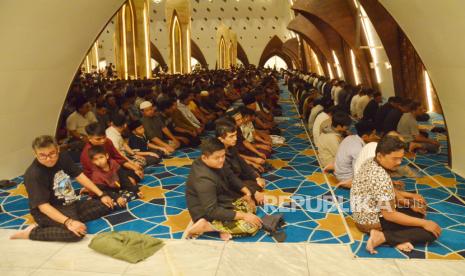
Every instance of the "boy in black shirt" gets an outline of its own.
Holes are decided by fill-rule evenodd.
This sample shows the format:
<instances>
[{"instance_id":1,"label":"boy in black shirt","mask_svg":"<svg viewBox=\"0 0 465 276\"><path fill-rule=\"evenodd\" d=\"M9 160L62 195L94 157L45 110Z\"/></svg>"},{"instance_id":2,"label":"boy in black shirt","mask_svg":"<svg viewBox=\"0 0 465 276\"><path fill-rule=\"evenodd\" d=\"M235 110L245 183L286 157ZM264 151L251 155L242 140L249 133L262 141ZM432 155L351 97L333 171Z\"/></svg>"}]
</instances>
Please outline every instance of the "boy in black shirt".
<instances>
[{"instance_id":1,"label":"boy in black shirt","mask_svg":"<svg viewBox=\"0 0 465 276\"><path fill-rule=\"evenodd\" d=\"M113 207L114 201L96 186L71 159L66 153L60 153L59 148L53 137L45 135L36 138L32 145L36 158L26 171L24 178L25 187L28 194L31 213L37 224L31 225L24 230L12 235L10 239L27 239L45 241L60 241L67 242L78 241L86 235L87 229L84 222L96 219L109 213ZM75 178L83 186L97 196L99 200L90 200L80 201L72 186L71 178Z\"/></svg>"},{"instance_id":2,"label":"boy in black shirt","mask_svg":"<svg viewBox=\"0 0 465 276\"><path fill-rule=\"evenodd\" d=\"M129 147L133 149L133 151L137 151L141 155L143 155L146 159L147 165L151 165L158 164L161 160L164 155L169 153L165 148L156 145L152 143L147 139L145 135L145 131L144 127L140 121L134 121L129 123L128 128L131 133L129 137L128 142Z\"/></svg>"}]
</instances>

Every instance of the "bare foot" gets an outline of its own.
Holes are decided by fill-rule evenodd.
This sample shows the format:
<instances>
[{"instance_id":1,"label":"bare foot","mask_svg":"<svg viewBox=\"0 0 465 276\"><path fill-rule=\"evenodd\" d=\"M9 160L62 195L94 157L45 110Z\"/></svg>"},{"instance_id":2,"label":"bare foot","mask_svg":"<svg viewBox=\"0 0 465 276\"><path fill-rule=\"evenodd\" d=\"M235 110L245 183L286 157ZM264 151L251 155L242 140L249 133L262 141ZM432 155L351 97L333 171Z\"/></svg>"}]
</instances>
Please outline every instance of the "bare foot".
<instances>
[{"instance_id":1,"label":"bare foot","mask_svg":"<svg viewBox=\"0 0 465 276\"><path fill-rule=\"evenodd\" d=\"M36 227L37 227L37 224L30 224L26 229L19 231L16 233L10 236L10 239L29 239L29 236L32 230Z\"/></svg>"},{"instance_id":2,"label":"bare foot","mask_svg":"<svg viewBox=\"0 0 465 276\"><path fill-rule=\"evenodd\" d=\"M144 194L142 192L138 192L137 195L139 198L143 199L144 198Z\"/></svg>"},{"instance_id":3,"label":"bare foot","mask_svg":"<svg viewBox=\"0 0 465 276\"><path fill-rule=\"evenodd\" d=\"M370 232L370 236L367 242L366 250L371 254L375 254L379 253L374 249L383 243L385 242L385 238L384 234L381 231L373 229Z\"/></svg>"},{"instance_id":4,"label":"bare foot","mask_svg":"<svg viewBox=\"0 0 465 276\"><path fill-rule=\"evenodd\" d=\"M411 252L414 248L413 244L412 244L409 242L404 242L406 243L399 244L395 247L398 249L404 252Z\"/></svg>"},{"instance_id":5,"label":"bare foot","mask_svg":"<svg viewBox=\"0 0 465 276\"><path fill-rule=\"evenodd\" d=\"M202 218L195 223L188 229L186 231L186 238L188 239L195 238L201 235L205 232L214 231L214 230L211 225L206 219Z\"/></svg>"},{"instance_id":6,"label":"bare foot","mask_svg":"<svg viewBox=\"0 0 465 276\"><path fill-rule=\"evenodd\" d=\"M348 180L342 181L337 184L336 187L341 187L347 189L351 189L352 183L352 179L350 179Z\"/></svg>"},{"instance_id":7,"label":"bare foot","mask_svg":"<svg viewBox=\"0 0 465 276\"><path fill-rule=\"evenodd\" d=\"M333 171L334 171L334 164L332 163L330 164L329 164L323 168L323 173L329 173Z\"/></svg>"},{"instance_id":8,"label":"bare foot","mask_svg":"<svg viewBox=\"0 0 465 276\"><path fill-rule=\"evenodd\" d=\"M232 239L232 235L229 233L224 232L220 232L220 238L224 241L228 241Z\"/></svg>"}]
</instances>

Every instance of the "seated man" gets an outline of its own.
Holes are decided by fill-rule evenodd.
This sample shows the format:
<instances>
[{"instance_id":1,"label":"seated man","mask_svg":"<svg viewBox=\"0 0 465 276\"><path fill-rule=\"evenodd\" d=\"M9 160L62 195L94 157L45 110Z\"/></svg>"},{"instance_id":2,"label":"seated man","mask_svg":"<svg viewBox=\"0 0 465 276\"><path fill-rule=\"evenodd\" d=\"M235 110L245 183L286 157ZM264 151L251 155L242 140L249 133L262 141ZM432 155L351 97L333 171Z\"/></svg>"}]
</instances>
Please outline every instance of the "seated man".
<instances>
[{"instance_id":1,"label":"seated man","mask_svg":"<svg viewBox=\"0 0 465 276\"><path fill-rule=\"evenodd\" d=\"M162 121L165 126L162 130L165 135L168 136L173 135L177 139L185 146L197 147L200 143L200 140L198 136L198 132L192 127L190 128L181 123L179 119L179 116L183 117L182 113L179 112L177 108L176 101L172 99L167 97L163 97L157 101L157 106L160 112L160 117Z\"/></svg>"},{"instance_id":2,"label":"seated man","mask_svg":"<svg viewBox=\"0 0 465 276\"><path fill-rule=\"evenodd\" d=\"M331 167L327 166L335 163L336 154L343 137L350 126L352 122L348 114L341 111L338 111L332 116L331 127L325 128L319 138L318 154L322 167Z\"/></svg>"},{"instance_id":3,"label":"seated man","mask_svg":"<svg viewBox=\"0 0 465 276\"><path fill-rule=\"evenodd\" d=\"M107 138L112 141L113 144L120 154L125 157L129 160L143 167L147 165L150 165L144 157L135 153L129 146L126 141L123 137L123 133L127 130L127 123L125 117L117 113L113 118L110 125L105 132Z\"/></svg>"},{"instance_id":4,"label":"seated man","mask_svg":"<svg viewBox=\"0 0 465 276\"><path fill-rule=\"evenodd\" d=\"M168 142L164 140L164 134L163 129L166 127L158 114L156 114L155 109L151 102L145 101L140 104L140 108L143 114L142 123L144 127L147 138L154 144L163 148L169 154L173 153L176 149L180 147L181 143L173 136L167 138L171 139Z\"/></svg>"},{"instance_id":5,"label":"seated man","mask_svg":"<svg viewBox=\"0 0 465 276\"><path fill-rule=\"evenodd\" d=\"M377 254L375 248L385 242L403 251L410 252L414 248L413 244L431 242L438 238L441 233L441 229L435 222L425 219L426 211L426 203L420 195L395 190L388 172L396 169L402 162L405 144L397 137L387 135L381 139L376 148L376 157L365 162L360 169L359 173L355 174L352 185L350 196L352 215L358 229L370 235L366 248L371 254Z\"/></svg>"},{"instance_id":6,"label":"seated man","mask_svg":"<svg viewBox=\"0 0 465 276\"><path fill-rule=\"evenodd\" d=\"M260 172L264 172L265 170L263 166L265 163L266 158L267 158L265 154L260 151L251 143L247 141L244 137L242 132L241 127L243 123L243 116L241 112L246 108L240 107L229 112L229 113L236 122L237 132L237 146L240 156L250 165Z\"/></svg>"},{"instance_id":7,"label":"seated man","mask_svg":"<svg viewBox=\"0 0 465 276\"><path fill-rule=\"evenodd\" d=\"M276 124L272 121L267 120L265 117L255 116L255 118L254 122L253 122L257 129L271 131L272 129L275 125ZM255 112L257 110L257 106L254 92L250 92L243 95L242 96L242 100L246 108L251 110ZM273 120L272 116L270 119ZM274 133L272 134L276 134L278 133Z\"/></svg>"},{"instance_id":8,"label":"seated man","mask_svg":"<svg viewBox=\"0 0 465 276\"><path fill-rule=\"evenodd\" d=\"M32 163L27 170L24 177L24 181L29 200L29 205L31 214L37 224L31 225L24 230L12 235L10 239L28 239L42 241L52 241L73 242L81 240L87 234L87 228L84 222L96 219L109 213L113 206L113 200L96 186L69 157L66 152L60 153L58 145L53 137L45 135L35 138L32 145L36 159ZM71 178L75 178L80 184L97 196L98 200L81 200L72 187Z\"/></svg>"},{"instance_id":9,"label":"seated man","mask_svg":"<svg viewBox=\"0 0 465 276\"><path fill-rule=\"evenodd\" d=\"M309 133L312 137L313 135L313 128L315 121L316 117L320 114L319 113L323 112L324 109L321 103L322 102L321 99L318 98L313 101L313 107L310 112L310 114L308 118L308 127Z\"/></svg>"},{"instance_id":10,"label":"seated man","mask_svg":"<svg viewBox=\"0 0 465 276\"><path fill-rule=\"evenodd\" d=\"M193 98L193 94L186 91L182 91L178 97L177 107L178 109L182 114L191 124L196 130L198 134L202 133L205 127L205 125L199 121L195 115L188 107L191 102L192 102Z\"/></svg>"},{"instance_id":11,"label":"seated man","mask_svg":"<svg viewBox=\"0 0 465 276\"><path fill-rule=\"evenodd\" d=\"M345 188L349 188L351 187L355 162L360 152L365 144L377 140L375 128L373 123L366 121L359 121L355 126L357 134L348 136L342 141L338 148L335 160L335 169L334 173L336 177L339 182L339 185Z\"/></svg>"},{"instance_id":12,"label":"seated man","mask_svg":"<svg viewBox=\"0 0 465 276\"><path fill-rule=\"evenodd\" d=\"M331 116L333 109L334 111L334 106L328 103L326 103L322 101L323 111L320 112L315 118L315 120L312 127L312 136L314 144L317 148L321 145L319 145L319 140L321 133L322 130L330 126L331 124Z\"/></svg>"},{"instance_id":13,"label":"seated man","mask_svg":"<svg viewBox=\"0 0 465 276\"><path fill-rule=\"evenodd\" d=\"M188 107L189 109L195 116L205 127L205 129L210 130L214 129L214 125L213 121L217 118L216 114L210 113L201 107L199 103L200 101L201 95L200 97L201 92L199 91L194 91L193 96L194 94L194 99L189 102Z\"/></svg>"},{"instance_id":14,"label":"seated man","mask_svg":"<svg viewBox=\"0 0 465 276\"><path fill-rule=\"evenodd\" d=\"M379 109L379 105L382 101L382 94L379 92L375 92L373 95L373 96L365 108L363 114L363 120L368 121L374 122L376 117L376 113L377 113Z\"/></svg>"},{"instance_id":15,"label":"seated man","mask_svg":"<svg viewBox=\"0 0 465 276\"><path fill-rule=\"evenodd\" d=\"M186 185L186 197L187 207L194 224L187 230L187 237L195 237L207 232L219 232L221 239L226 241L230 239L234 236L239 236L254 235L258 231L262 224L261 219L254 214L255 210L251 192L234 174L228 166L224 166L226 155L226 151L223 144L217 138L208 138L201 143L201 157L194 161ZM242 192L243 196L239 195L238 191Z\"/></svg>"},{"instance_id":16,"label":"seated man","mask_svg":"<svg viewBox=\"0 0 465 276\"><path fill-rule=\"evenodd\" d=\"M265 154L267 158L271 156L272 149L271 144L272 146L272 141L270 135L262 131L256 129L253 122L256 116L254 111L246 108L243 108L243 123L241 126L241 130L246 140L251 143L261 152Z\"/></svg>"},{"instance_id":17,"label":"seated man","mask_svg":"<svg viewBox=\"0 0 465 276\"><path fill-rule=\"evenodd\" d=\"M234 120L227 118L216 120L216 136L224 145L226 149L226 159L225 164L227 164L239 178L250 190L256 202L262 205L264 201L264 196L263 189L265 186L265 180L250 166L246 163L244 159L240 156L236 147L237 137L237 129Z\"/></svg>"},{"instance_id":18,"label":"seated man","mask_svg":"<svg viewBox=\"0 0 465 276\"><path fill-rule=\"evenodd\" d=\"M370 159L374 158L376 154L375 155L377 144L378 143L372 141L363 146L356 159L353 167L354 171L353 174L355 175L359 170L363 163ZM388 135L397 137L403 141L403 137L398 133L395 131L391 131L387 133L384 135ZM417 143L413 143L413 142L409 144L409 152L412 152L417 148L421 146ZM398 171L398 170L403 167L399 167L396 171Z\"/></svg>"},{"instance_id":19,"label":"seated man","mask_svg":"<svg viewBox=\"0 0 465 276\"><path fill-rule=\"evenodd\" d=\"M88 125L92 123L97 122L95 115L91 110L90 104L88 100L82 97L77 97L75 100L75 106L76 110L66 119L66 127L68 132L70 136L73 141L82 141L82 146L87 140L87 134L85 128Z\"/></svg>"},{"instance_id":20,"label":"seated man","mask_svg":"<svg viewBox=\"0 0 465 276\"><path fill-rule=\"evenodd\" d=\"M403 114L397 126L397 130L404 138L406 143L416 142L420 144L419 150L428 152L433 153L437 153L440 145L438 141L431 139L427 138L424 134L419 131L418 124L416 117L424 112L423 111L420 104L416 102L412 102L407 106L408 112L404 113Z\"/></svg>"}]
</instances>

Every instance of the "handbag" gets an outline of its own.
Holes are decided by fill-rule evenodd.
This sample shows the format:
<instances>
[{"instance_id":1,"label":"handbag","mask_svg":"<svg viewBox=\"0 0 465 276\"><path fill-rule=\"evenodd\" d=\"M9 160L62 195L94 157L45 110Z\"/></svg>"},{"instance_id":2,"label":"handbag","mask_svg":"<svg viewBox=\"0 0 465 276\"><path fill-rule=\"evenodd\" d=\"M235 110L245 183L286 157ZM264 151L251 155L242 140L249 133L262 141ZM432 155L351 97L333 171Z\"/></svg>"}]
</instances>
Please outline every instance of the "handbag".
<instances>
[{"instance_id":1,"label":"handbag","mask_svg":"<svg viewBox=\"0 0 465 276\"><path fill-rule=\"evenodd\" d=\"M283 214L274 214L272 215L265 215L262 219L262 223L263 229L277 241L280 242L284 242L286 238L287 237L285 232L283 231L279 231L285 224L285 222L283 218Z\"/></svg>"}]
</instances>

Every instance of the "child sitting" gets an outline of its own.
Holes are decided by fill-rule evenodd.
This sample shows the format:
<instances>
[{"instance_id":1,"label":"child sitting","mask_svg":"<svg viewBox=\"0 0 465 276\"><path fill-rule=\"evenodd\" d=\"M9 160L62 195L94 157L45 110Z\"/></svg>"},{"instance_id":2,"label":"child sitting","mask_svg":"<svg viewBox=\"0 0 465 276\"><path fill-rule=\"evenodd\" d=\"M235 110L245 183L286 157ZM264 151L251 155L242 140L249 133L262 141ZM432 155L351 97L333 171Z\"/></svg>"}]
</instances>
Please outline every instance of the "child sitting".
<instances>
[{"instance_id":1,"label":"child sitting","mask_svg":"<svg viewBox=\"0 0 465 276\"><path fill-rule=\"evenodd\" d=\"M137 198L135 196L142 197L142 194L139 190L136 180L138 178L133 171L121 167L115 160L111 159L103 146L92 146L88 151L89 158L95 167L91 174L90 179L105 193L115 200L120 207L125 207L128 200Z\"/></svg>"},{"instance_id":2,"label":"child sitting","mask_svg":"<svg viewBox=\"0 0 465 276\"><path fill-rule=\"evenodd\" d=\"M121 154L125 156L130 160L139 164L142 166L147 166L156 164L160 162L160 157L158 154L151 152L142 152L138 150L131 147L125 140L122 135L126 130L127 126L125 118L118 114L112 122L110 127L106 131L106 136L110 139Z\"/></svg>"},{"instance_id":3,"label":"child sitting","mask_svg":"<svg viewBox=\"0 0 465 276\"><path fill-rule=\"evenodd\" d=\"M129 147L137 154L144 157L146 160L148 165L158 164L161 160L161 158L170 153L164 148L156 145L152 143L147 139L145 135L145 131L144 127L140 121L133 121L128 124L128 128L132 134L129 135L128 142Z\"/></svg>"}]
</instances>

